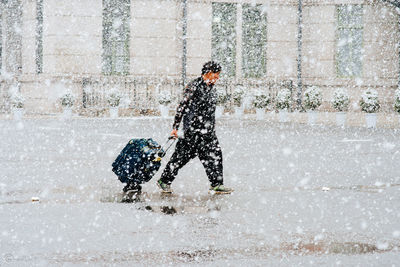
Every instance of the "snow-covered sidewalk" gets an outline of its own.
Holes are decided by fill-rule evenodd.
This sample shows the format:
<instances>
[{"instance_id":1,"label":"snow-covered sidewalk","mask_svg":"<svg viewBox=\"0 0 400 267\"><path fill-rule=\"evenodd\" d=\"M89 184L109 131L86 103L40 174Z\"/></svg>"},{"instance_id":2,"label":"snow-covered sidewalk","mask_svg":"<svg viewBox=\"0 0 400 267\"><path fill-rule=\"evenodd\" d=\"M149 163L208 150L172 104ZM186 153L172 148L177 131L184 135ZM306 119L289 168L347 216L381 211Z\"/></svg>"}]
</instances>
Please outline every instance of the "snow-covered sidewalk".
<instances>
[{"instance_id":1,"label":"snow-covered sidewalk","mask_svg":"<svg viewBox=\"0 0 400 267\"><path fill-rule=\"evenodd\" d=\"M382 266L400 263L400 171L398 167L400 156L400 130L394 129L339 128L334 126L295 124L283 124L276 122L234 119L225 117L219 120L217 129L224 156L225 184L235 189L234 195L216 196L208 194L208 180L198 158L183 168L173 184L174 194L170 197L161 197L155 183L171 153L164 160L160 171L143 189L144 193L139 202L128 204L118 203L122 186L111 171L111 163L130 138L150 137L161 143L166 141L173 119L147 118L98 119L80 118L64 121L54 118L30 118L18 122L4 119L0 123L0 265L27 266L53 264L131 265L191 264L223 266L229 263L233 265L338 265Z\"/></svg>"},{"instance_id":2,"label":"snow-covered sidewalk","mask_svg":"<svg viewBox=\"0 0 400 267\"><path fill-rule=\"evenodd\" d=\"M396 113L390 113L378 112L376 126L377 128L394 129L400 129L400 115ZM366 127L366 119L365 117L366 113L362 112L346 112L345 127ZM336 112L326 112L316 111L316 125L335 126L336 124ZM308 124L308 116L306 112L300 112L296 111L294 112L289 112L287 119L289 124ZM63 114L58 113L46 114L28 114L23 115L25 119L63 119ZM267 111L264 116L263 123L278 123L280 119L279 113L272 111ZM160 117L148 116L138 116L134 117L122 117L116 119L119 120L145 120L160 119ZM256 114L246 112L241 119L246 120L256 120ZM225 112L223 116L224 120L236 119L235 114L233 113ZM13 119L13 115L10 113L5 114L0 114L0 120L9 120ZM82 120L89 119L94 119L73 113L72 115L74 119L78 119ZM108 117L103 117L104 120L113 119Z\"/></svg>"}]
</instances>

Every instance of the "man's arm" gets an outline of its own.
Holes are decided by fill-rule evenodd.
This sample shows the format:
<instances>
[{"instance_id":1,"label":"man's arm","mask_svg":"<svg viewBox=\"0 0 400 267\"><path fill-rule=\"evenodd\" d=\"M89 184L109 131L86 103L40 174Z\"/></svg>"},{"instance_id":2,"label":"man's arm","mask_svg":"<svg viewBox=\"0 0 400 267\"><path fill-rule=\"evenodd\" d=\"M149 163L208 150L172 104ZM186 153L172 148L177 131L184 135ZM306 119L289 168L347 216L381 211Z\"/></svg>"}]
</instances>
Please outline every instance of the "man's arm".
<instances>
[{"instance_id":1,"label":"man's arm","mask_svg":"<svg viewBox=\"0 0 400 267\"><path fill-rule=\"evenodd\" d=\"M184 92L183 97L179 104L177 108L176 114L174 119L173 128L171 135L172 136L176 138L178 137L177 133L178 131L179 125L181 121L184 114L185 114L189 104L192 99L195 90L195 86L192 85L194 84L190 84L185 88Z\"/></svg>"}]
</instances>

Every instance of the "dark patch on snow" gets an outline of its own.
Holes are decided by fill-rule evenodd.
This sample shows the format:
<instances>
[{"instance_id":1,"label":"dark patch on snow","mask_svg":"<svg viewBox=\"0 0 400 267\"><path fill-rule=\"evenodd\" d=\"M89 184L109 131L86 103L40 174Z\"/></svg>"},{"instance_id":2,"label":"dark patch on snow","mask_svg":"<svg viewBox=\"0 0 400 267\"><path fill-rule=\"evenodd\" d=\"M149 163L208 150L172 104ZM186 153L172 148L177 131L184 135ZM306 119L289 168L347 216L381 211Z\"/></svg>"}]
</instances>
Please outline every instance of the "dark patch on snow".
<instances>
[{"instance_id":1,"label":"dark patch on snow","mask_svg":"<svg viewBox=\"0 0 400 267\"><path fill-rule=\"evenodd\" d=\"M214 247L190 249L186 250L162 251L125 252L121 251L100 251L96 252L90 251L90 257L88 252L71 252L67 254L59 253L47 256L43 255L32 255L28 257L20 257L9 254L7 257L8 263L23 262L29 262L46 259L50 263L72 263L76 264L81 263L123 263L158 264L200 263L204 263L227 259L232 260L236 260L249 258L262 260L274 257L301 256L320 256L333 254L352 255L357 255L375 253L383 253L393 251L398 251L399 246L391 244L385 249L380 249L374 244L354 242L295 242L293 243L281 243L277 246L262 246L250 247L228 248L214 248Z\"/></svg>"}]
</instances>

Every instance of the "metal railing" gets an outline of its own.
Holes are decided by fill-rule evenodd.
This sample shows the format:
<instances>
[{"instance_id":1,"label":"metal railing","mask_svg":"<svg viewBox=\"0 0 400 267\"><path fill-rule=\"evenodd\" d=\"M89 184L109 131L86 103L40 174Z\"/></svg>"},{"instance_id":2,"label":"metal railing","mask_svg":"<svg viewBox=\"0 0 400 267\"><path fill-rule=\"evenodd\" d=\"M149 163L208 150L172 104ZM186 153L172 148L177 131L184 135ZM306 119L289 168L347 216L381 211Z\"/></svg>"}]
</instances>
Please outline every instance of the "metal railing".
<instances>
[{"instance_id":1,"label":"metal railing","mask_svg":"<svg viewBox=\"0 0 400 267\"><path fill-rule=\"evenodd\" d=\"M153 110L158 108L158 95L160 91L169 91L173 97L173 99L178 99L181 91L181 85L177 79L161 79L139 78L120 78L104 77L99 79L87 78L83 78L81 82L82 94L82 106L83 110L96 111L108 108L107 98L108 94L114 90L118 91L122 94L121 107L126 108L139 110L140 111Z\"/></svg>"}]
</instances>

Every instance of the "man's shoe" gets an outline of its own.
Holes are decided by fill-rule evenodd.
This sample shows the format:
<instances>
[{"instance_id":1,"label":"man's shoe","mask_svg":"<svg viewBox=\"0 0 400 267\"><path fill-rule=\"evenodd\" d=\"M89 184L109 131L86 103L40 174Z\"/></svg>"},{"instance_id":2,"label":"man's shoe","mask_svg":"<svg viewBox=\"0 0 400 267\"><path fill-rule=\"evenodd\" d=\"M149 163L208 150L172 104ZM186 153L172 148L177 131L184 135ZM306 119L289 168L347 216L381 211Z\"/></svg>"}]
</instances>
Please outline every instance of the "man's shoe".
<instances>
[{"instance_id":1,"label":"man's shoe","mask_svg":"<svg viewBox=\"0 0 400 267\"><path fill-rule=\"evenodd\" d=\"M162 190L163 193L172 193L172 190L170 184L168 184L164 183L160 178L157 182L158 187Z\"/></svg>"},{"instance_id":2,"label":"man's shoe","mask_svg":"<svg viewBox=\"0 0 400 267\"><path fill-rule=\"evenodd\" d=\"M215 187L211 186L209 190L210 190L210 192L217 194L229 194L233 192L234 190L230 188L228 188L221 184L222 185L213 186Z\"/></svg>"}]
</instances>

